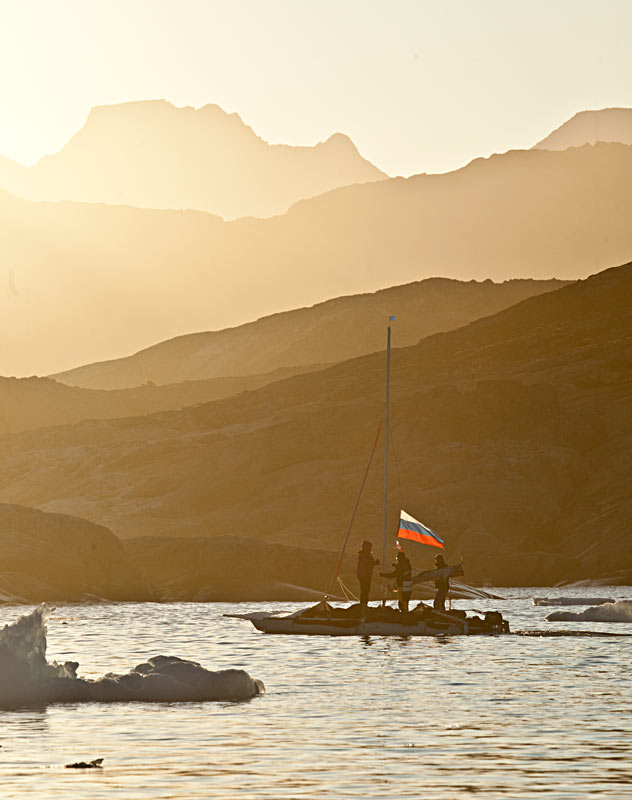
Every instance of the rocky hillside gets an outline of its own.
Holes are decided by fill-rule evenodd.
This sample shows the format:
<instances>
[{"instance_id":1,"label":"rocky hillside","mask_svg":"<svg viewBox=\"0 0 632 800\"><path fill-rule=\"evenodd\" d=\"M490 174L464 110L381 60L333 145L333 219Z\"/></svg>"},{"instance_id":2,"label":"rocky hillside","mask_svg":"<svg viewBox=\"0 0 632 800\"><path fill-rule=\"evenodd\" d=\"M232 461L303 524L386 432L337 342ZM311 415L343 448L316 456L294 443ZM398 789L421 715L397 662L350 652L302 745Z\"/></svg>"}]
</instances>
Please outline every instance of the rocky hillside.
<instances>
[{"instance_id":1,"label":"rocky hillside","mask_svg":"<svg viewBox=\"0 0 632 800\"><path fill-rule=\"evenodd\" d=\"M177 108L163 99L103 106L92 109L85 124L59 152L42 158L34 167L22 167L0 158L0 187L18 196L33 200L67 200L164 209L198 209L229 219L247 216L267 217L283 213L298 200L320 194L341 186L383 179L386 175L360 155L349 137L339 133L314 146L271 145L263 140L234 113L229 115L217 105Z\"/></svg>"},{"instance_id":2,"label":"rocky hillside","mask_svg":"<svg viewBox=\"0 0 632 800\"><path fill-rule=\"evenodd\" d=\"M632 353L632 263L519 304L457 330L429 337L416 345L394 350L392 362L392 455L389 529L394 537L399 507L428 523L446 538L448 558L465 557L468 581L539 584L593 577L629 581L632 569L629 535L632 507L628 485L632 439L630 360ZM341 541L383 409L384 354L375 354L348 361L320 372L302 375L221 401L142 418L95 422L3 437L0 450L0 500L80 515L110 527L118 536L249 536L263 543L335 550ZM361 539L380 537L382 476L379 455L367 482L350 547L353 553ZM414 564L426 566L434 553L410 544Z\"/></svg>"},{"instance_id":3,"label":"rocky hillside","mask_svg":"<svg viewBox=\"0 0 632 800\"><path fill-rule=\"evenodd\" d=\"M96 600L148 600L152 598L151 591L136 568L129 561L119 540L107 529L86 520L14 505L0 504L0 602L18 602L37 603L42 602Z\"/></svg>"},{"instance_id":4,"label":"rocky hillside","mask_svg":"<svg viewBox=\"0 0 632 800\"><path fill-rule=\"evenodd\" d=\"M0 504L0 602L21 603L59 602L256 600L260 599L297 600L321 596L329 582L335 558L333 553L267 544L243 537L220 537L188 540L146 537L122 544L108 529L79 518L14 505Z\"/></svg>"},{"instance_id":5,"label":"rocky hillside","mask_svg":"<svg viewBox=\"0 0 632 800\"><path fill-rule=\"evenodd\" d=\"M397 316L397 339L401 346L416 343L424 336L456 328L534 295L562 287L563 281L510 280L498 285L489 280L462 282L448 279L434 278L367 294L338 298L310 307L274 315L231 329L186 335L153 346L126 358L83 366L51 377L63 383L95 389L119 389L141 385L148 381L161 384L223 376L242 376L277 370L304 371L313 364L330 364L385 348L384 323L392 313Z\"/></svg>"},{"instance_id":6,"label":"rocky hillside","mask_svg":"<svg viewBox=\"0 0 632 800\"><path fill-rule=\"evenodd\" d=\"M0 192L3 252L7 266L5 292L0 294L0 375L48 374L133 352L185 332L217 330L280 311L309 305L334 297L365 292L443 274L459 279L574 278L629 259L632 248L632 145L602 144L558 152L535 150L514 152L475 161L458 172L382 181L347 187L296 204L286 215L265 220L240 220L229 224L201 212L158 211L68 203L29 203Z\"/></svg>"},{"instance_id":7,"label":"rocky hillside","mask_svg":"<svg viewBox=\"0 0 632 800\"><path fill-rule=\"evenodd\" d=\"M136 566L151 589L155 598L164 601L190 601L194 602L321 599L329 584L336 558L336 553L304 547L292 547L277 543L271 544L245 537L231 535L200 538L145 537L124 541L124 547L130 562Z\"/></svg>"}]
</instances>

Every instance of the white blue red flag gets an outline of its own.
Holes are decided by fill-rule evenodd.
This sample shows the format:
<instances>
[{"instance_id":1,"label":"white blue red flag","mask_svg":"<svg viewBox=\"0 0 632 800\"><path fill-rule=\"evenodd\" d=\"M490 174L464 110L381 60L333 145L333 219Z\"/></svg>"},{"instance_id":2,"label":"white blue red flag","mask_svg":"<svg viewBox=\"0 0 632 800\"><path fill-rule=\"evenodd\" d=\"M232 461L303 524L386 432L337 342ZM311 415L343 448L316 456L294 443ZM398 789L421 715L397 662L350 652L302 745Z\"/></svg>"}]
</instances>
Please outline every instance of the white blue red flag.
<instances>
[{"instance_id":1,"label":"white blue red flag","mask_svg":"<svg viewBox=\"0 0 632 800\"><path fill-rule=\"evenodd\" d=\"M423 544L434 546L440 548L444 548L444 542L436 533L407 513L401 509L398 534L398 538L407 539Z\"/></svg>"}]
</instances>

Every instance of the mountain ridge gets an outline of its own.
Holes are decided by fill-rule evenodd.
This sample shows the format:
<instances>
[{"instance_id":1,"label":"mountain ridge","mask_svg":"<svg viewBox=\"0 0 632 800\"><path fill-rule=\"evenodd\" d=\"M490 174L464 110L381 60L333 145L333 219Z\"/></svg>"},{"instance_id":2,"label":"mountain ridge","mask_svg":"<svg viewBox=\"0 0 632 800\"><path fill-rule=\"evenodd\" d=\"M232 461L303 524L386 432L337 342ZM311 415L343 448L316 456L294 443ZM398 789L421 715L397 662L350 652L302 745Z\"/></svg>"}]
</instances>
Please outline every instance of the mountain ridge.
<instances>
[{"instance_id":1,"label":"mountain ridge","mask_svg":"<svg viewBox=\"0 0 632 800\"><path fill-rule=\"evenodd\" d=\"M394 531L400 506L447 536L449 557L460 551L465 559L468 580L527 585L591 578L621 580L622 570L632 574L628 532L632 509L626 479L632 459L629 364L632 353L632 264L626 264L548 293L532 297L463 328L434 335L392 352L391 377L393 467L388 529ZM195 537L252 531L263 542L333 549L342 534L383 406L384 355L376 352L228 399L148 417L77 425L3 437L0 465L0 500L76 514L106 525L123 539L142 536ZM351 545L377 535L383 478L379 464L369 474Z\"/></svg>"},{"instance_id":2,"label":"mountain ridge","mask_svg":"<svg viewBox=\"0 0 632 800\"><path fill-rule=\"evenodd\" d=\"M595 110L584 110L577 113L533 146L534 149L560 150L589 144L593 145L599 142L617 142L630 145L632 141L632 108L613 107Z\"/></svg>"},{"instance_id":3,"label":"mountain ridge","mask_svg":"<svg viewBox=\"0 0 632 800\"><path fill-rule=\"evenodd\" d=\"M399 307L400 315L397 325L400 344L410 344L432 333L461 326L479 317L486 316L529 296L558 288L566 282L554 280L538 281L515 279L499 283L485 280L465 282L442 278L430 278L410 284L328 300L310 307L281 312L229 329L181 335L121 359L87 365L49 376L65 384L95 389L125 389L150 381L160 384L183 380L197 380L215 377L233 377L282 368L293 368L314 363L326 364L378 350L382 347L382 322L389 314L388 307ZM161 352L165 352L164 365L159 364Z\"/></svg>"},{"instance_id":4,"label":"mountain ridge","mask_svg":"<svg viewBox=\"0 0 632 800\"><path fill-rule=\"evenodd\" d=\"M203 212L156 211L116 206L63 203L30 203L0 192L0 210L6 223L3 233L6 258L13 271L15 292L0 293L0 323L8 346L0 353L0 374L55 374L78 364L105 360L193 330L222 329L282 311L312 305L332 297L371 291L440 274L459 279L557 278L573 279L629 259L632 251L632 193L632 147L619 144L600 144L562 151L529 150L505 154L446 175L386 180L343 188L295 205L280 217L224 222Z\"/></svg>"},{"instance_id":5,"label":"mountain ridge","mask_svg":"<svg viewBox=\"0 0 632 800\"><path fill-rule=\"evenodd\" d=\"M285 212L296 200L318 194L341 185L383 179L386 175L360 155L354 143L345 134L335 133L313 146L269 144L235 113L229 114L213 103L198 109L191 107L178 108L166 100L147 100L95 107L89 113L85 123L59 151L42 157L32 168L0 160L0 186L21 197L32 200L69 200L162 209L190 208L209 212L226 219L245 217L268 217Z\"/></svg>"}]
</instances>

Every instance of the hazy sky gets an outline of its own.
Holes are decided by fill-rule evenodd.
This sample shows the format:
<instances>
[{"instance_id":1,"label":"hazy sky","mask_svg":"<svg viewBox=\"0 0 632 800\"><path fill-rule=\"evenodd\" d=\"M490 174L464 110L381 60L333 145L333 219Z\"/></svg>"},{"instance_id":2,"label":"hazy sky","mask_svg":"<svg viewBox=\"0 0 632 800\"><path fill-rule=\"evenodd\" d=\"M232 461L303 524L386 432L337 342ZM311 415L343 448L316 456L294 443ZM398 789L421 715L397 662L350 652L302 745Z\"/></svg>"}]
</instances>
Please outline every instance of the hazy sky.
<instances>
[{"instance_id":1,"label":"hazy sky","mask_svg":"<svg viewBox=\"0 0 632 800\"><path fill-rule=\"evenodd\" d=\"M163 97L178 105L216 104L239 115L267 141L311 145L339 130L351 136L362 154L392 175L449 170L478 156L532 145L580 109L632 105L632 0L387 0L29 0L0 0L0 154L26 164L60 148L80 126L93 105Z\"/></svg>"}]
</instances>

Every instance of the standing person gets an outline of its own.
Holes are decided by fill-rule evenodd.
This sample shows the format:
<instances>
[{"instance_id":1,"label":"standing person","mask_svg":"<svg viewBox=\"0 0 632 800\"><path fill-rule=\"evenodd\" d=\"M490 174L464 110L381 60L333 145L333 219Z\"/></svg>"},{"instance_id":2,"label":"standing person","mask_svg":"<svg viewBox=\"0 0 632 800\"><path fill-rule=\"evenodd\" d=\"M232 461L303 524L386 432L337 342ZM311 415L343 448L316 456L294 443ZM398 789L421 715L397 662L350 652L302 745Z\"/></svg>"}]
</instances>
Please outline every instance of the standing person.
<instances>
[{"instance_id":1,"label":"standing person","mask_svg":"<svg viewBox=\"0 0 632 800\"><path fill-rule=\"evenodd\" d=\"M398 590L398 606L401 613L408 613L408 605L412 592L412 566L410 561L403 550L398 550L396 557L396 563L393 565L394 569L391 573L380 572L380 576L385 577L395 577L396 583Z\"/></svg>"},{"instance_id":2,"label":"standing person","mask_svg":"<svg viewBox=\"0 0 632 800\"><path fill-rule=\"evenodd\" d=\"M362 617L366 612L369 598L372 575L374 567L379 563L379 559L374 559L372 552L372 543L366 539L362 545L361 549L358 553L356 574L358 578L360 586L360 603Z\"/></svg>"},{"instance_id":3,"label":"standing person","mask_svg":"<svg viewBox=\"0 0 632 800\"><path fill-rule=\"evenodd\" d=\"M433 604L435 610L445 611L445 603L450 587L450 577L463 575L464 573L462 562L456 565L449 566L446 564L443 556L439 553L434 560L436 569L422 572L414 577L413 582L428 580L434 581L437 590Z\"/></svg>"},{"instance_id":4,"label":"standing person","mask_svg":"<svg viewBox=\"0 0 632 800\"><path fill-rule=\"evenodd\" d=\"M434 581L437 592L433 604L433 609L438 610L445 611L445 603L449 590L449 575L447 573L437 576ZM436 570L444 570L447 566L442 555L439 554L434 558Z\"/></svg>"}]
</instances>

